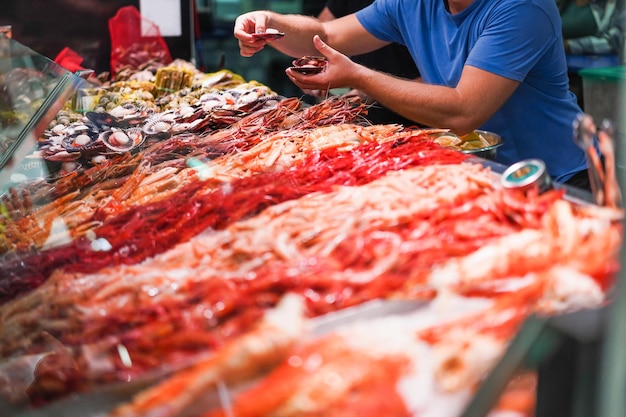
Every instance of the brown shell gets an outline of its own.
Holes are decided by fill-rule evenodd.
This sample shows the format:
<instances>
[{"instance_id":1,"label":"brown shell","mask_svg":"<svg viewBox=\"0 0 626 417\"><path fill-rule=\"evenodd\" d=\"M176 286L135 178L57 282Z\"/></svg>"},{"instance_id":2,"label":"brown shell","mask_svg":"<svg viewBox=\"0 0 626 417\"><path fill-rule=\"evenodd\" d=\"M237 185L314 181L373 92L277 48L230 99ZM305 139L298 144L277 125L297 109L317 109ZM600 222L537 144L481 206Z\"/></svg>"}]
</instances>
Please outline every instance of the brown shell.
<instances>
[{"instance_id":1,"label":"brown shell","mask_svg":"<svg viewBox=\"0 0 626 417\"><path fill-rule=\"evenodd\" d=\"M304 67L302 66L311 67L322 67L326 66L327 62L326 58L322 56L303 56L303 57L296 59L291 62L294 67Z\"/></svg>"},{"instance_id":2,"label":"brown shell","mask_svg":"<svg viewBox=\"0 0 626 417\"><path fill-rule=\"evenodd\" d=\"M325 57L321 56L303 56L303 57L293 60L291 70L298 72L302 74L315 74L323 71L326 66L328 61Z\"/></svg>"}]
</instances>

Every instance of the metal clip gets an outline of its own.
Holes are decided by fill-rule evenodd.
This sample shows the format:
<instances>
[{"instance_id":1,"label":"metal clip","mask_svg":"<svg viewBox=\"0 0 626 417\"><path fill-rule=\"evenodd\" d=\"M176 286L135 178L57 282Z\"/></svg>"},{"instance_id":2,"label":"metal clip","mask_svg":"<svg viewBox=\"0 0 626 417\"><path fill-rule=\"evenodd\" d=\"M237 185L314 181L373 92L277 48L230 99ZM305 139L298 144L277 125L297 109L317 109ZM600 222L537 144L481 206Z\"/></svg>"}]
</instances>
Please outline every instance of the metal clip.
<instances>
[{"instance_id":1,"label":"metal clip","mask_svg":"<svg viewBox=\"0 0 626 417\"><path fill-rule=\"evenodd\" d=\"M585 153L588 164L588 170L593 198L597 205L617 208L622 206L622 202L621 191L617 180L615 154L614 134L614 130L610 121L604 119L601 130L597 128L591 116L583 113L574 124L574 139L576 143ZM598 139L597 150L595 139L596 135ZM601 159L598 148L602 155Z\"/></svg>"},{"instance_id":2,"label":"metal clip","mask_svg":"<svg viewBox=\"0 0 626 417\"><path fill-rule=\"evenodd\" d=\"M537 159L528 159L516 163L508 167L501 176L501 184L504 189L526 193L533 193L536 195L540 194L552 188L550 176L548 175L545 163L541 160Z\"/></svg>"}]
</instances>

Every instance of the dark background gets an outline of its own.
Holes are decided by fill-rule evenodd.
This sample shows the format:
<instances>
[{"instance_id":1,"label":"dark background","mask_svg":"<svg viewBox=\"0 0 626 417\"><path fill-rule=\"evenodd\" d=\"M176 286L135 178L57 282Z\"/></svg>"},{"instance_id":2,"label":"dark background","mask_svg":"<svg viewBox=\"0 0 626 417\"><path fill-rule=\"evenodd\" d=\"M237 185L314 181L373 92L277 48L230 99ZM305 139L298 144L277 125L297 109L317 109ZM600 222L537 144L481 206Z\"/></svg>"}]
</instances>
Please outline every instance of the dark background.
<instances>
[{"instance_id":1,"label":"dark background","mask_svg":"<svg viewBox=\"0 0 626 417\"><path fill-rule=\"evenodd\" d=\"M82 66L100 72L110 70L110 40L108 22L121 7L131 5L139 8L139 0L0 0L0 25L12 25L12 34L14 39L37 52L53 60L64 47L71 48L84 58ZM193 48L190 21L183 18L182 26L183 32L182 37L165 37L166 41L173 57L190 60ZM190 2L181 0L181 17L190 16Z\"/></svg>"},{"instance_id":2,"label":"dark background","mask_svg":"<svg viewBox=\"0 0 626 417\"><path fill-rule=\"evenodd\" d=\"M110 70L110 60L111 46L108 23L121 7L131 5L139 8L139 0L0 0L0 25L11 25L14 40L53 60L67 46L84 58L82 66L100 73ZM241 75L247 80L255 80L263 83L284 96L302 96L301 90L291 83L284 73L284 69L289 66L292 59L268 48L253 57L240 57L237 42L232 33L234 19L231 14L226 20L218 11L219 0L181 0L182 37L164 37L173 58L178 58L193 62L201 70L208 72L218 69L220 65ZM244 7L263 8L289 8L300 14L317 15L325 5L325 0L279 1L259 0L240 3L240 12L248 11Z\"/></svg>"}]
</instances>

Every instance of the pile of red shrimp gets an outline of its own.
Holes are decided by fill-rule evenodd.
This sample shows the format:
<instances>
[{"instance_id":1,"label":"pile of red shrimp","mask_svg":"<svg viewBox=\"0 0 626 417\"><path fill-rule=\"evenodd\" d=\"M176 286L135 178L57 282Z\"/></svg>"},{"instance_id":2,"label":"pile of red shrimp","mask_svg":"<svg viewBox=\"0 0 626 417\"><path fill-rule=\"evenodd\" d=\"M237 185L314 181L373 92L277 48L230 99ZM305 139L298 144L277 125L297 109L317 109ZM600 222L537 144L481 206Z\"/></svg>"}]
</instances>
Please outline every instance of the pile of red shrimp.
<instances>
[{"instance_id":1,"label":"pile of red shrimp","mask_svg":"<svg viewBox=\"0 0 626 417\"><path fill-rule=\"evenodd\" d=\"M93 239L81 237L64 246L49 249L5 254L0 265L0 304L40 285L57 268L78 272L93 272L105 266L136 263L185 241L208 228L219 229L241 219L255 214L270 205L300 197L315 191L327 191L336 185L357 185L366 183L380 177L388 171L426 164L454 164L466 159L465 155L435 145L418 131L408 131L404 136L390 142L367 141L348 151L342 151L334 147L312 153L298 164L283 172L262 172L253 176L236 179L224 186L195 177L166 199L127 208L117 215L96 214L88 220L100 220L102 225L93 230L93 235L108 242L111 248L105 251L94 250Z\"/></svg>"}]
</instances>

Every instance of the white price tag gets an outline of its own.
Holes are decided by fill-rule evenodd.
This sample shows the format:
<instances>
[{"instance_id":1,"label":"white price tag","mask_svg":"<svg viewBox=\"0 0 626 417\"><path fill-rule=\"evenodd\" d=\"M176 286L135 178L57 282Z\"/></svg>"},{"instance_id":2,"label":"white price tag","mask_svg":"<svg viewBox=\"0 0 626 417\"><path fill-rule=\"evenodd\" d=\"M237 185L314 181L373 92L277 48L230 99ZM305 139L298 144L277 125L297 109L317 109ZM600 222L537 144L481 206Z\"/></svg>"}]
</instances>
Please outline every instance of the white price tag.
<instances>
[{"instance_id":1,"label":"white price tag","mask_svg":"<svg viewBox=\"0 0 626 417\"><path fill-rule=\"evenodd\" d=\"M159 27L160 34L165 37L176 37L182 35L181 0L140 0L140 12L142 16L155 24ZM142 27L142 36L146 36L146 29Z\"/></svg>"}]
</instances>

